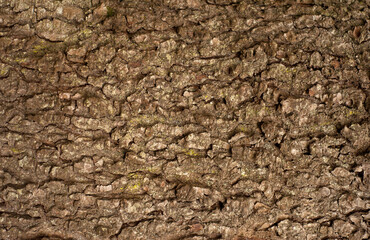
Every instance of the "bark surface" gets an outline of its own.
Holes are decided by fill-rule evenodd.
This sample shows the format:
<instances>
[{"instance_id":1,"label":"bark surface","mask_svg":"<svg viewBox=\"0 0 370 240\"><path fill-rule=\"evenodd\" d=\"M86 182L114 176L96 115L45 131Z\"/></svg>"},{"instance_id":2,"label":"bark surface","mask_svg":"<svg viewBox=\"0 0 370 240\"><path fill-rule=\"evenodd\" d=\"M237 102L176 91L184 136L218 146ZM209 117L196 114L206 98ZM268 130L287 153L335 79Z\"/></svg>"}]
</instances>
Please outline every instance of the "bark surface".
<instances>
[{"instance_id":1,"label":"bark surface","mask_svg":"<svg viewBox=\"0 0 370 240\"><path fill-rule=\"evenodd\" d=\"M369 239L370 155L369 27L370 1L358 0L136 0L0 0L0 239L74 239L78 240L103 239L235 239Z\"/></svg>"}]
</instances>

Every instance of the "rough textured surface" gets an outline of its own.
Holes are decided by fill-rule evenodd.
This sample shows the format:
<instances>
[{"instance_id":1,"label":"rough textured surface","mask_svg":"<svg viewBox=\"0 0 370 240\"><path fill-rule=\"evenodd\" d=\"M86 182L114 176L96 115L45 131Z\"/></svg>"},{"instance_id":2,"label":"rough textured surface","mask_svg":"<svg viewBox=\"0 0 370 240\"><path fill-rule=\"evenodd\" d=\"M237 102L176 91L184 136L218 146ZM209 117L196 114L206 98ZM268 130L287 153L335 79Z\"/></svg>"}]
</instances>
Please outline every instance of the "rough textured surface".
<instances>
[{"instance_id":1,"label":"rough textured surface","mask_svg":"<svg viewBox=\"0 0 370 240\"><path fill-rule=\"evenodd\" d=\"M235 239L369 239L370 165L369 18L369 0L299 0L295 1L275 0L120 0L0 0L0 239Z\"/></svg>"}]
</instances>

